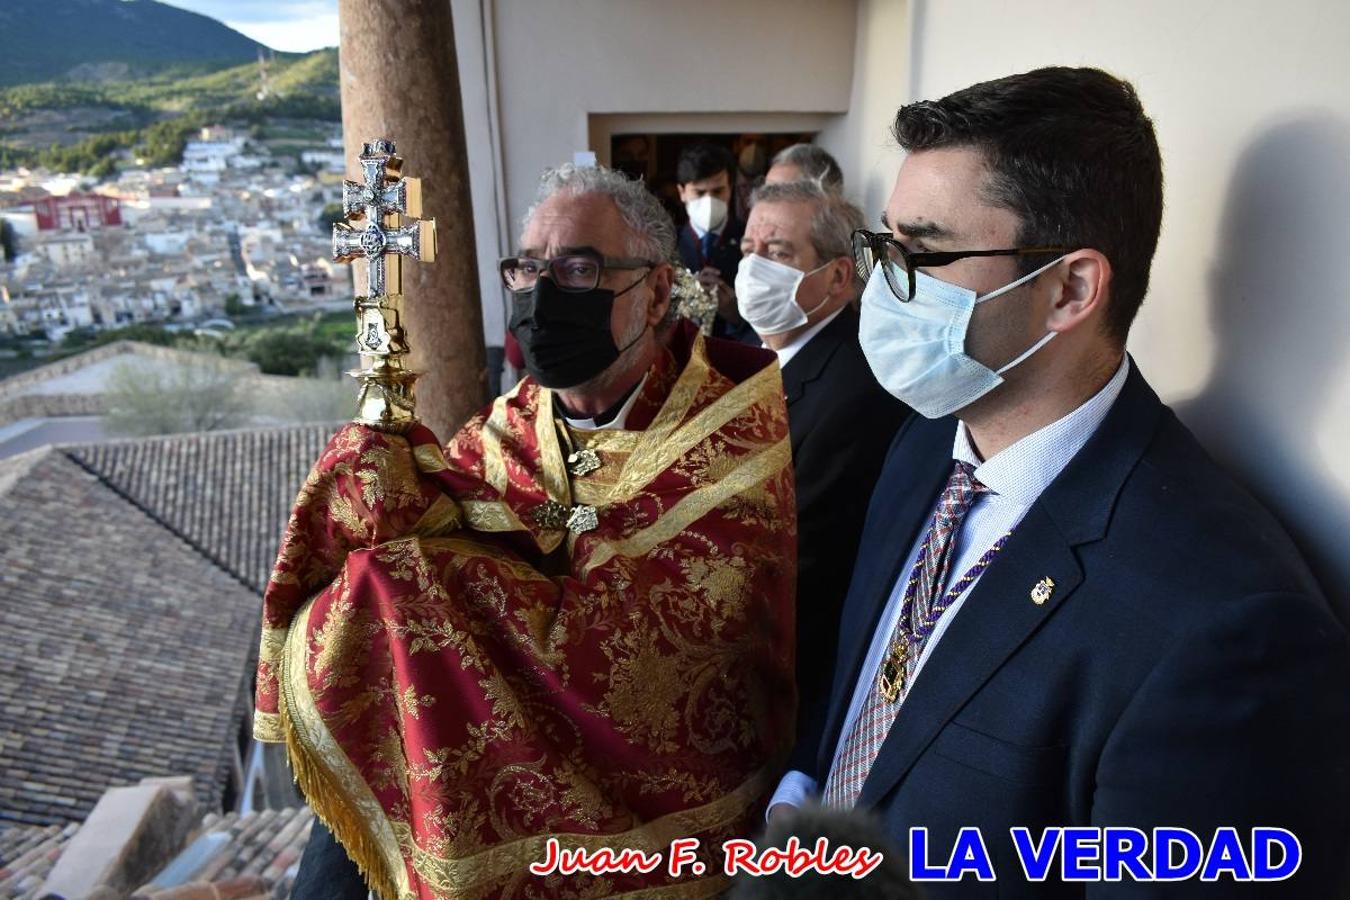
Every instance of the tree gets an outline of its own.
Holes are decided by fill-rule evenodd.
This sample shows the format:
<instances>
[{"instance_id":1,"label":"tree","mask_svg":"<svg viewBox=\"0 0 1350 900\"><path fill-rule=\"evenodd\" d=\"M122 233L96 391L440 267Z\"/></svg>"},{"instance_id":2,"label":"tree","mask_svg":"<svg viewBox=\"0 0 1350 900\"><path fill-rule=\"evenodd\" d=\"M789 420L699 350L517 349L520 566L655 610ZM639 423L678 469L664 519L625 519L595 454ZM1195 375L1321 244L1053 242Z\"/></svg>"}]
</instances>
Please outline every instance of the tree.
<instances>
[{"instance_id":1,"label":"tree","mask_svg":"<svg viewBox=\"0 0 1350 900\"><path fill-rule=\"evenodd\" d=\"M285 327L272 327L251 332L243 337L240 344L227 346L227 352L238 353L257 364L263 373L279 375L311 375L318 371L321 358L332 356L340 357L349 350L350 338L336 339L324 333L321 317L317 317Z\"/></svg>"},{"instance_id":2,"label":"tree","mask_svg":"<svg viewBox=\"0 0 1350 900\"><path fill-rule=\"evenodd\" d=\"M6 261L13 261L17 256L17 239L12 224L7 220L0 219L0 255Z\"/></svg>"},{"instance_id":3,"label":"tree","mask_svg":"<svg viewBox=\"0 0 1350 900\"><path fill-rule=\"evenodd\" d=\"M230 317L241 316L244 312L244 307L240 295L236 292L231 292L224 297L224 306L225 314Z\"/></svg>"},{"instance_id":4,"label":"tree","mask_svg":"<svg viewBox=\"0 0 1350 900\"><path fill-rule=\"evenodd\" d=\"M318 230L322 233L330 233L334 224L346 223L342 203L329 203L324 205L317 219Z\"/></svg>"},{"instance_id":5,"label":"tree","mask_svg":"<svg viewBox=\"0 0 1350 900\"><path fill-rule=\"evenodd\" d=\"M260 393L258 410L261 414L281 422L337 422L348 420L356 413L357 386L356 381L343 377L336 359L324 356L318 361L314 378L298 378L282 383L280 379L273 381L266 392Z\"/></svg>"},{"instance_id":6,"label":"tree","mask_svg":"<svg viewBox=\"0 0 1350 900\"><path fill-rule=\"evenodd\" d=\"M109 433L137 436L218 430L242 426L248 411L248 395L243 389L243 368L224 359L212 360L208 358L200 363L178 366L168 370L125 363L117 367L111 375L106 396L108 409L103 421Z\"/></svg>"}]
</instances>

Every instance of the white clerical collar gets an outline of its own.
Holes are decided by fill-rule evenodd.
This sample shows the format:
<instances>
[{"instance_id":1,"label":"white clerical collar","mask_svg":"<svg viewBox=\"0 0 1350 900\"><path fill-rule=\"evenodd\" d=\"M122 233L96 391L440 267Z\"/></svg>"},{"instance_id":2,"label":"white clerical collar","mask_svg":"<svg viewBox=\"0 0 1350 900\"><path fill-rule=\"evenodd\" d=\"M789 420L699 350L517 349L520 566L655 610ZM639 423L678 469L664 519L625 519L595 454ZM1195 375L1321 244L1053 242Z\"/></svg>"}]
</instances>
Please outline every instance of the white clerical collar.
<instances>
[{"instance_id":1,"label":"white clerical collar","mask_svg":"<svg viewBox=\"0 0 1350 900\"><path fill-rule=\"evenodd\" d=\"M810 340L820 332L843 311L843 307L835 311L799 335L783 347L775 351L780 365L780 369L785 368L790 361L805 347Z\"/></svg>"},{"instance_id":2,"label":"white clerical collar","mask_svg":"<svg viewBox=\"0 0 1350 900\"><path fill-rule=\"evenodd\" d=\"M982 460L976 451L964 423L958 423L952 454L954 460L967 462L975 467L974 476L996 494L1029 505L1049 486L1097 429L1123 388L1129 369L1128 355L1125 355L1114 376L1093 397L1060 419L1016 441L987 460Z\"/></svg>"},{"instance_id":3,"label":"white clerical collar","mask_svg":"<svg viewBox=\"0 0 1350 900\"><path fill-rule=\"evenodd\" d=\"M597 425L594 418L573 419L564 415L564 419L568 425L574 428L587 431L606 430L623 430L627 419L650 373L649 369L630 394L625 402L613 419L603 425Z\"/></svg>"}]
</instances>

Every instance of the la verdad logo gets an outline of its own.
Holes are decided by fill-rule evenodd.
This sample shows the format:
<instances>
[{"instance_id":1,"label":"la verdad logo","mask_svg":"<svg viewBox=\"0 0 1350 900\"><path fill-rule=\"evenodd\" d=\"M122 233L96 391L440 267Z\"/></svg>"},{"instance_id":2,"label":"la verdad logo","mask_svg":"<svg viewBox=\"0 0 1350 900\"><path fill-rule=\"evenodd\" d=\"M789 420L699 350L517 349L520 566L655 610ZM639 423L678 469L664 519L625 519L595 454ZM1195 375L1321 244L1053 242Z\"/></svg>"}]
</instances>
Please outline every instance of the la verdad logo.
<instances>
[{"instance_id":1,"label":"la verdad logo","mask_svg":"<svg viewBox=\"0 0 1350 900\"><path fill-rule=\"evenodd\" d=\"M1048 827L1035 836L1028 828L1017 826L1009 829L1023 877L1030 881L1044 881L1053 876L1064 881L1118 881L1163 882L1189 880L1214 881L1225 875L1236 881L1282 881L1292 876L1300 866L1302 849L1294 832L1278 827L1253 827L1246 842L1236 827L1219 827L1207 843L1187 828L1160 826L1149 832L1134 827ZM945 862L933 860L937 848L930 847L927 827L912 827L909 832L909 868L912 881L958 881L970 875L981 881L995 881L998 876L979 828L960 828Z\"/></svg>"}]
</instances>

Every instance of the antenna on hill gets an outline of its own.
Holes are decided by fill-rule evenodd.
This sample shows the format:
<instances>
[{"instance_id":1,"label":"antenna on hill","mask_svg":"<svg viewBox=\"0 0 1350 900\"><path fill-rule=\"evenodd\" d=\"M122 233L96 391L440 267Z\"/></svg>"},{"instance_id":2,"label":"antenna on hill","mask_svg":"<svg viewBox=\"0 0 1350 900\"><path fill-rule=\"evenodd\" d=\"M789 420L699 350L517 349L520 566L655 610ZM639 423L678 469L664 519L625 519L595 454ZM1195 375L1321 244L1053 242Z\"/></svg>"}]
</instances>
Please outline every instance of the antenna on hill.
<instances>
[{"instance_id":1,"label":"antenna on hill","mask_svg":"<svg viewBox=\"0 0 1350 900\"><path fill-rule=\"evenodd\" d=\"M272 94L269 81L268 69L269 65L269 58L264 53L264 48L260 46L258 50L259 88L256 94L256 98L260 102L267 100Z\"/></svg>"}]
</instances>

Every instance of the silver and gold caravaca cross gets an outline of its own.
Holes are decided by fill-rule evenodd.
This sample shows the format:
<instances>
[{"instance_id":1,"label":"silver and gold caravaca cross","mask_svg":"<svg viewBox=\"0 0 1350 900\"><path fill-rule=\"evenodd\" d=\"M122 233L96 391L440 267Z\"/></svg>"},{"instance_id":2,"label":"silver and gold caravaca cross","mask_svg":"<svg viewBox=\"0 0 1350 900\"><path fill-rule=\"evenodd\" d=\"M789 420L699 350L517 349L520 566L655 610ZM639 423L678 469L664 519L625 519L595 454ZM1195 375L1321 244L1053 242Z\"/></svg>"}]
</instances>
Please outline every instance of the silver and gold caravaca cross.
<instances>
[{"instance_id":1,"label":"silver and gold caravaca cross","mask_svg":"<svg viewBox=\"0 0 1350 900\"><path fill-rule=\"evenodd\" d=\"M435 261L435 219L422 219L420 180L401 176L402 163L391 141L381 139L365 143L359 159L364 181L344 181L343 208L348 224L333 225L333 260L346 263L363 258L367 263L366 293L355 298L358 346L363 368L349 373L361 382L357 423L388 431L404 431L416 422L412 389L418 374L404 368L403 359L410 349L401 321L403 256L429 263Z\"/></svg>"}]
</instances>

